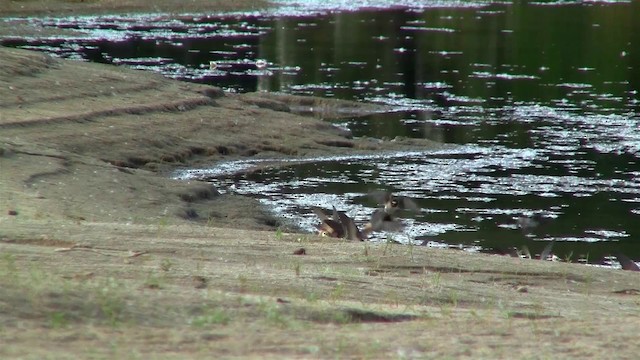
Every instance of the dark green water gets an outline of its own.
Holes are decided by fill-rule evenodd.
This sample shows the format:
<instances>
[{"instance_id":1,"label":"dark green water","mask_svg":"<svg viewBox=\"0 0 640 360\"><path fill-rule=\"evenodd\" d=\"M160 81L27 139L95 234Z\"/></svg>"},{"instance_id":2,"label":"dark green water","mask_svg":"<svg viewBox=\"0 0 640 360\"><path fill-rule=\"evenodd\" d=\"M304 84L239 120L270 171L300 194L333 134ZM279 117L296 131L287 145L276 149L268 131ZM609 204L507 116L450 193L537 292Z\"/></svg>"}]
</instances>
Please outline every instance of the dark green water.
<instances>
[{"instance_id":1,"label":"dark green water","mask_svg":"<svg viewBox=\"0 0 640 360\"><path fill-rule=\"evenodd\" d=\"M334 206L347 211L359 221L365 221L375 205L363 195L369 190L385 188L416 198L423 211L406 219L407 233L392 235L403 240L490 250L526 245L535 253L555 239L554 251L559 257L586 258L593 263L618 249L634 259L640 259L640 119L638 115L640 80L640 2L592 2L532 3L516 1L443 8L402 8L361 11L314 11L272 14L204 15L177 17L145 16L31 20L49 26L87 29L89 35L76 38L44 39L3 39L5 45L41 49L61 56L142 68L184 80L208 83L239 92L261 90L380 102L395 106L399 112L346 120L338 125L350 127L355 136L385 137L424 137L461 146L455 150L444 152L419 151L390 157L338 159L322 159L316 163L263 172L237 181L207 174L207 169L179 174L183 176L207 177L223 189L259 197L291 221L311 231L317 222L308 211L311 206ZM514 226L516 217L541 214L551 221L527 236ZM257 59L266 59L267 68L256 68ZM218 65L214 71L208 67L212 60Z\"/></svg>"}]
</instances>

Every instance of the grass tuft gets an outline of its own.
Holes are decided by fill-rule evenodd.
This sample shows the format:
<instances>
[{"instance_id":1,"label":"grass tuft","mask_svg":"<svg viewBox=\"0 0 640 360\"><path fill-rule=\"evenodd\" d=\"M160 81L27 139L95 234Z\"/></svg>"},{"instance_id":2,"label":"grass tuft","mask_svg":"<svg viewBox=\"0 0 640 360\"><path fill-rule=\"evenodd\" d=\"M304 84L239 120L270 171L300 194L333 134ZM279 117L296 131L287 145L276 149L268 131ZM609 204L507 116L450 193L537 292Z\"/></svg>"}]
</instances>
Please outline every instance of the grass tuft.
<instances>
[{"instance_id":1,"label":"grass tuft","mask_svg":"<svg viewBox=\"0 0 640 360\"><path fill-rule=\"evenodd\" d=\"M231 320L231 316L226 309L218 307L209 309L205 314L196 317L189 321L194 327L206 327L214 325L227 325Z\"/></svg>"}]
</instances>

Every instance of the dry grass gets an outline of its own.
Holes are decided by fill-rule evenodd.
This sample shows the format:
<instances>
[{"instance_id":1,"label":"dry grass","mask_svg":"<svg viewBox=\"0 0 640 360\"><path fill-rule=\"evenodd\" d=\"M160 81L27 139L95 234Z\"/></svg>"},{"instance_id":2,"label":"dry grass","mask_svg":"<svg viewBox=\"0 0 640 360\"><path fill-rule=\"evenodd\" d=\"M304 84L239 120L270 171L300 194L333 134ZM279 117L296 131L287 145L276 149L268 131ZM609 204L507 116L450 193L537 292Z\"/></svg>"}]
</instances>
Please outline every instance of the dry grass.
<instances>
[{"instance_id":1,"label":"dry grass","mask_svg":"<svg viewBox=\"0 0 640 360\"><path fill-rule=\"evenodd\" d=\"M4 299L0 314L0 337L13 345L0 349L1 356L42 355L35 348L57 355L182 358L199 357L212 352L229 356L277 358L281 357L402 358L422 357L489 358L504 357L547 358L609 355L611 343L619 344L616 354L633 356L633 337L640 327L638 279L635 273L570 264L560 264L439 249L415 248L410 255L405 245L346 243L302 235L187 226L33 222L5 224L0 245L0 298ZM308 255L292 255L301 246Z\"/></svg>"}]
</instances>

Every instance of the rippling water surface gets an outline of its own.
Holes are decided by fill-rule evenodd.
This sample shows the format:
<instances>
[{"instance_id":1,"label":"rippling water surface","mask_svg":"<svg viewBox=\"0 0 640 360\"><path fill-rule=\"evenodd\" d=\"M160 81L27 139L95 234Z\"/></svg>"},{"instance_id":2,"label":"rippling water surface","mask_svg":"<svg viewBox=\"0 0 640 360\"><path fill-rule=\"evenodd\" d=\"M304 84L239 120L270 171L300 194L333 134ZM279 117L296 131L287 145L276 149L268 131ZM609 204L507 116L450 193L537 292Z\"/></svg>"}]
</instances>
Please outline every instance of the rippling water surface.
<instances>
[{"instance_id":1,"label":"rippling water surface","mask_svg":"<svg viewBox=\"0 0 640 360\"><path fill-rule=\"evenodd\" d=\"M398 112L348 119L337 125L349 127L355 135L384 138L423 137L460 146L449 149L374 156L311 159L280 169L266 170L241 177L224 176L252 162L216 164L211 168L181 172L176 176L207 178L225 190L259 197L283 216L311 231L317 223L309 211L309 206L336 206L364 223L376 205L364 195L373 189L388 189L416 199L422 210L403 219L408 229L402 234L375 234L374 241L392 236L400 241L483 250L497 250L526 245L536 254L552 239L556 256L595 261L618 250L635 259L640 259L640 119L638 115L640 79L640 23L633 16L640 13L640 2L449 2L423 2L419 7L411 2L306 2L304 6L286 0L287 6L272 13L119 16L29 19L47 26L82 30L88 34L62 38L4 39L3 44L46 51L64 57L115 64L159 72L169 77L212 84L237 92L262 90L379 102L395 106ZM537 214L549 221L529 234L524 234L515 226L516 218Z\"/></svg>"}]
</instances>

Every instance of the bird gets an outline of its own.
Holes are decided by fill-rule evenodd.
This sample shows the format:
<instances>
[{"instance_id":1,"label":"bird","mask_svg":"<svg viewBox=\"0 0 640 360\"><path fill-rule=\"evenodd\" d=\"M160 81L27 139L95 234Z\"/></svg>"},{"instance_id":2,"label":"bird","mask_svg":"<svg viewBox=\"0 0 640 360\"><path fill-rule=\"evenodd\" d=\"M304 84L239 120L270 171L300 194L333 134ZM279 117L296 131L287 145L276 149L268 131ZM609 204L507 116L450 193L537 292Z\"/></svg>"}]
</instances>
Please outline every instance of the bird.
<instances>
[{"instance_id":1,"label":"bird","mask_svg":"<svg viewBox=\"0 0 640 360\"><path fill-rule=\"evenodd\" d=\"M401 222L394 218L391 214L387 213L384 209L378 209L371 215L370 226L373 231L389 231L396 232L402 230L404 226Z\"/></svg>"},{"instance_id":2,"label":"bird","mask_svg":"<svg viewBox=\"0 0 640 360\"><path fill-rule=\"evenodd\" d=\"M345 237L347 240L354 241L364 241L372 230L370 223L365 226L361 232L360 230L352 219L343 212L337 212L334 206L334 214L338 213L337 214L339 218L344 231Z\"/></svg>"},{"instance_id":3,"label":"bird","mask_svg":"<svg viewBox=\"0 0 640 360\"><path fill-rule=\"evenodd\" d=\"M403 224L381 209L377 209L372 215L370 221L364 225L361 230L355 223L354 220L343 212L339 211L334 207L331 217L326 214L324 210L318 207L313 207L312 210L320 219L321 223L318 227L318 231L320 235L338 238L343 238L353 241L365 241L371 233L375 231L391 231L395 232L403 229Z\"/></svg>"},{"instance_id":4,"label":"bird","mask_svg":"<svg viewBox=\"0 0 640 360\"><path fill-rule=\"evenodd\" d=\"M318 227L318 231L320 235L325 236L340 238L344 237L345 233L344 227L340 221L339 216L336 216L337 212L334 207L333 219L328 216L323 210L318 207L313 207L312 209L315 214L321 219L321 223Z\"/></svg>"},{"instance_id":5,"label":"bird","mask_svg":"<svg viewBox=\"0 0 640 360\"><path fill-rule=\"evenodd\" d=\"M374 191L368 194L373 199L379 204L383 205L383 208L386 213L390 215L395 214L399 210L411 210L415 211L420 209L414 200L408 197L395 195L388 191L380 190L382 191Z\"/></svg>"},{"instance_id":6,"label":"bird","mask_svg":"<svg viewBox=\"0 0 640 360\"><path fill-rule=\"evenodd\" d=\"M338 238L346 238L347 240L358 241L364 241L372 230L369 224L361 231L352 219L343 212L338 212L334 205L331 218L320 207L313 207L312 210L320 219L322 221L318 228L320 235Z\"/></svg>"},{"instance_id":7,"label":"bird","mask_svg":"<svg viewBox=\"0 0 640 360\"><path fill-rule=\"evenodd\" d=\"M395 218L395 215L401 210L407 210L416 211L420 209L414 200L408 197L395 195L388 191L380 190L382 191L374 191L369 193L369 196L375 200L379 205L383 205L383 207L376 210L373 214L371 220L372 227L374 231L387 231L396 232L402 230L404 227L402 223Z\"/></svg>"}]
</instances>

